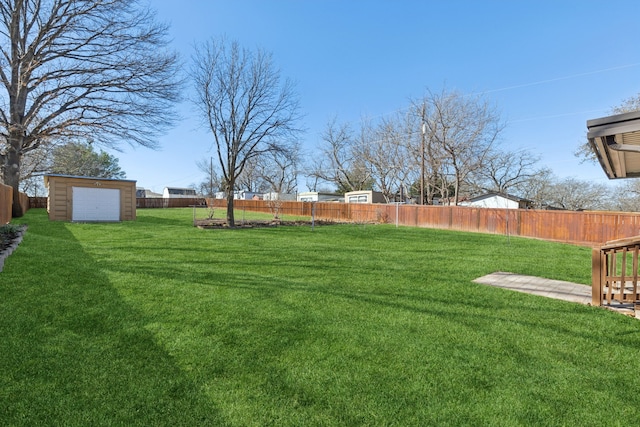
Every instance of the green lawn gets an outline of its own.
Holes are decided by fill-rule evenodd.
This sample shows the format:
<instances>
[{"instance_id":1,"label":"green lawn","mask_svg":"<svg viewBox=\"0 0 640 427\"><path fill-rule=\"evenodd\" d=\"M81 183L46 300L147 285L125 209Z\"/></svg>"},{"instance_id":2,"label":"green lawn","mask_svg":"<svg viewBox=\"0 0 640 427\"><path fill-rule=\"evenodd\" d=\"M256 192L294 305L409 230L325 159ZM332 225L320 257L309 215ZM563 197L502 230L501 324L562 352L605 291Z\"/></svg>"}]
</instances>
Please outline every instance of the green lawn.
<instances>
[{"instance_id":1,"label":"green lawn","mask_svg":"<svg viewBox=\"0 0 640 427\"><path fill-rule=\"evenodd\" d=\"M640 322L609 311L473 284L472 279L499 270L590 283L590 249L518 238L377 225L347 225L226 230L202 230L192 227L191 209L139 210L137 221L112 224L49 223L44 210L31 210L19 222L29 223L28 232L0 275L0 425L92 425L367 426L483 425L634 425L640 417Z\"/></svg>"}]
</instances>

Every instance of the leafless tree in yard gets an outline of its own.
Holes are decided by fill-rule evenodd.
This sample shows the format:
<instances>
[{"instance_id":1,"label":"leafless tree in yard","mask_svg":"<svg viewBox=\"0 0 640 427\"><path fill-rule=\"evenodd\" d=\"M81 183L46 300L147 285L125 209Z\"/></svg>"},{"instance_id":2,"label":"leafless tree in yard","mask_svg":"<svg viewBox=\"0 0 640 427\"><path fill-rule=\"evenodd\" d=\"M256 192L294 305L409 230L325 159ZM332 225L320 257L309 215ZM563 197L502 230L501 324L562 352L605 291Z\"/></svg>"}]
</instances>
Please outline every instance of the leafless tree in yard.
<instances>
[{"instance_id":1,"label":"leafless tree in yard","mask_svg":"<svg viewBox=\"0 0 640 427\"><path fill-rule=\"evenodd\" d=\"M204 158L196 162L196 166L205 174L205 179L198 184L196 186L200 194L211 198L215 197L215 193L222 188L222 180L215 169L212 158Z\"/></svg>"},{"instance_id":2,"label":"leafless tree in yard","mask_svg":"<svg viewBox=\"0 0 640 427\"><path fill-rule=\"evenodd\" d=\"M431 143L443 153L443 166L451 178L454 187L453 204L458 205L461 185L470 173L481 167L487 156L504 127L495 109L480 97L466 96L459 93L442 91L441 93L428 93L423 100L425 132Z\"/></svg>"},{"instance_id":3,"label":"leafless tree in yard","mask_svg":"<svg viewBox=\"0 0 640 427\"><path fill-rule=\"evenodd\" d=\"M388 203L394 198L396 192L400 192L410 175L410 158L407 139L412 138L410 124L406 122L404 115L383 120L376 126L369 123L363 123L361 133L361 141L356 147L355 154L366 162L375 186L383 195Z\"/></svg>"},{"instance_id":4,"label":"leafless tree in yard","mask_svg":"<svg viewBox=\"0 0 640 427\"><path fill-rule=\"evenodd\" d=\"M21 192L36 196L42 196L46 195L46 190L44 187L43 175L49 171L51 166L54 146L51 144L42 144L37 149L27 152L21 159L20 168L19 187Z\"/></svg>"},{"instance_id":5,"label":"leafless tree in yard","mask_svg":"<svg viewBox=\"0 0 640 427\"><path fill-rule=\"evenodd\" d=\"M569 210L599 210L604 209L608 205L605 202L608 192L608 188L605 184L573 178L565 178L553 184L551 194L550 205L556 206Z\"/></svg>"},{"instance_id":6,"label":"leafless tree in yard","mask_svg":"<svg viewBox=\"0 0 640 427\"><path fill-rule=\"evenodd\" d=\"M85 140L89 137L107 146L117 146L121 141L154 148L156 136L175 120L172 108L178 96L179 82L177 78L178 62L176 54L167 49L167 26L156 23L154 14L134 0L0 0L0 161L4 183L14 188L13 216L23 215L18 199L22 157L47 141L67 139Z\"/></svg>"},{"instance_id":7,"label":"leafless tree in yard","mask_svg":"<svg viewBox=\"0 0 640 427\"><path fill-rule=\"evenodd\" d=\"M412 124L412 132L413 138L407 140L409 144L408 148L412 158L411 167L414 168L417 174L416 185L420 203L430 205L434 203L435 196L448 197L447 191L448 185L444 172L445 154L441 146L437 143L437 139L429 133L433 130L426 126L427 116L427 104L425 99L412 101L408 117Z\"/></svg>"},{"instance_id":8,"label":"leafless tree in yard","mask_svg":"<svg viewBox=\"0 0 640 427\"><path fill-rule=\"evenodd\" d=\"M550 207L554 185L557 180L551 169L545 167L538 169L535 175L525 182L517 183L512 190L519 196L531 201L534 209L541 209Z\"/></svg>"},{"instance_id":9,"label":"leafless tree in yard","mask_svg":"<svg viewBox=\"0 0 640 427\"><path fill-rule=\"evenodd\" d=\"M299 147L293 146L290 151L284 152L271 152L267 153L259 159L258 166L258 174L266 185L269 191L279 194L290 194L295 192L297 187L298 169L300 162L300 154Z\"/></svg>"},{"instance_id":10,"label":"leafless tree in yard","mask_svg":"<svg viewBox=\"0 0 640 427\"><path fill-rule=\"evenodd\" d=\"M222 171L227 201L227 226L235 227L233 195L237 180L250 160L267 152L288 152L295 136L300 131L294 126L300 117L298 102L292 83L288 80L281 80L279 71L273 63L272 55L259 49L254 51L241 48L238 42L219 39L203 43L197 47L193 60L192 76L196 92L195 105L200 110L202 118L212 133L218 162Z\"/></svg>"},{"instance_id":11,"label":"leafless tree in yard","mask_svg":"<svg viewBox=\"0 0 640 427\"><path fill-rule=\"evenodd\" d=\"M482 191L491 191L506 194L512 189L525 185L533 177L540 171L535 166L540 159L527 150L513 151L503 151L498 148L488 153L482 166L472 172L470 179L472 185Z\"/></svg>"},{"instance_id":12,"label":"leafless tree in yard","mask_svg":"<svg viewBox=\"0 0 640 427\"><path fill-rule=\"evenodd\" d=\"M332 119L327 125L322 135L322 144L319 148L319 153L310 169L308 176L313 177L318 180L334 184L340 193L369 189L372 179L370 171L362 158L357 154L357 146L359 142L354 136L353 131L348 124L339 124L336 119Z\"/></svg>"},{"instance_id":13,"label":"leafless tree in yard","mask_svg":"<svg viewBox=\"0 0 640 427\"><path fill-rule=\"evenodd\" d=\"M610 209L614 210L630 212L640 212L640 180L636 179L626 179L619 183L615 190L609 192L610 196L609 202L610 204Z\"/></svg>"},{"instance_id":14,"label":"leafless tree in yard","mask_svg":"<svg viewBox=\"0 0 640 427\"><path fill-rule=\"evenodd\" d=\"M246 190L250 192L261 192L267 191L267 186L260 174L260 156L256 156L247 160L242 172L237 177L235 185L235 190Z\"/></svg>"}]
</instances>

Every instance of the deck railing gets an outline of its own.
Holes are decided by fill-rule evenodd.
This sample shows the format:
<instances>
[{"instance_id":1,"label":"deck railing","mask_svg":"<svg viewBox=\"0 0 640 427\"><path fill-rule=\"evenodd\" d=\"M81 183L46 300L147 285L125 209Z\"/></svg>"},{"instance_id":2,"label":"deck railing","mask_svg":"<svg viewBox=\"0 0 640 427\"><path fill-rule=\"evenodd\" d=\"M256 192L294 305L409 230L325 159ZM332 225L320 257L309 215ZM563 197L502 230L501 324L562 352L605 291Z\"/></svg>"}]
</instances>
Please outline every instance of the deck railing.
<instances>
[{"instance_id":1,"label":"deck railing","mask_svg":"<svg viewBox=\"0 0 640 427\"><path fill-rule=\"evenodd\" d=\"M640 303L640 296L638 283L639 279L639 268L640 236L607 242L599 248L594 248L592 252L592 305L599 306L616 304L621 305L627 305L634 310Z\"/></svg>"}]
</instances>

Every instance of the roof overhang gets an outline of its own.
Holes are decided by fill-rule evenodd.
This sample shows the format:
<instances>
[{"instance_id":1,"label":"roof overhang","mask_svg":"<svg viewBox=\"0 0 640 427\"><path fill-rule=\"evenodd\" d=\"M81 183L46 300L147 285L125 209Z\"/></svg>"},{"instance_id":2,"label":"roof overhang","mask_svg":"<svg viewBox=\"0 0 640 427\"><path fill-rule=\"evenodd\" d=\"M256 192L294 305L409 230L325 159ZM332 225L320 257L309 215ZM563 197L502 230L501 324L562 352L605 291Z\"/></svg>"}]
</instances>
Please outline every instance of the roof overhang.
<instances>
[{"instance_id":1,"label":"roof overhang","mask_svg":"<svg viewBox=\"0 0 640 427\"><path fill-rule=\"evenodd\" d=\"M640 177L640 111L616 115L586 121L588 132L587 137L604 171L610 179Z\"/></svg>"}]
</instances>

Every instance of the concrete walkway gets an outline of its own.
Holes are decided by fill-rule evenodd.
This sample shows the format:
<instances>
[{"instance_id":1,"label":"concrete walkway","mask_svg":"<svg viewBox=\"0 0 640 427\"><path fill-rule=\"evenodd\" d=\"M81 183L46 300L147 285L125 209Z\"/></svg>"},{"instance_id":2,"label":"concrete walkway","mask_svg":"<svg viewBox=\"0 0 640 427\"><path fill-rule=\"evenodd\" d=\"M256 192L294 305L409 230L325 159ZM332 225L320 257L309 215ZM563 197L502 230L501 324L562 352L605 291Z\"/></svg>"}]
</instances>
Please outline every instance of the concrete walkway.
<instances>
[{"instance_id":1,"label":"concrete walkway","mask_svg":"<svg viewBox=\"0 0 640 427\"><path fill-rule=\"evenodd\" d=\"M497 272L479 278L474 280L475 283L483 284L521 292L587 305L591 305L591 286L569 282L503 272ZM619 304L604 307L626 315L634 316L634 312L632 304Z\"/></svg>"}]
</instances>

